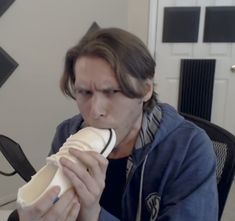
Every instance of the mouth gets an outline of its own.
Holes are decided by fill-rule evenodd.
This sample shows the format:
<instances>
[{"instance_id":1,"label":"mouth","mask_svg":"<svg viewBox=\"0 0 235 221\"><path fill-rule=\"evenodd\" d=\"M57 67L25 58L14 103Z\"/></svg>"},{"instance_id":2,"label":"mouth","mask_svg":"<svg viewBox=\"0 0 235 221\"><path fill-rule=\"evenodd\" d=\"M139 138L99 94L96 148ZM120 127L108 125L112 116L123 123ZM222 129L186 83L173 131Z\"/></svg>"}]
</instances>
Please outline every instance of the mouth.
<instances>
[{"instance_id":1,"label":"mouth","mask_svg":"<svg viewBox=\"0 0 235 221\"><path fill-rule=\"evenodd\" d=\"M93 127L99 129L114 129L115 131L115 127L113 127L109 125L107 125L103 123L92 123L90 124L86 122L84 122L84 127L89 127L87 126Z\"/></svg>"}]
</instances>

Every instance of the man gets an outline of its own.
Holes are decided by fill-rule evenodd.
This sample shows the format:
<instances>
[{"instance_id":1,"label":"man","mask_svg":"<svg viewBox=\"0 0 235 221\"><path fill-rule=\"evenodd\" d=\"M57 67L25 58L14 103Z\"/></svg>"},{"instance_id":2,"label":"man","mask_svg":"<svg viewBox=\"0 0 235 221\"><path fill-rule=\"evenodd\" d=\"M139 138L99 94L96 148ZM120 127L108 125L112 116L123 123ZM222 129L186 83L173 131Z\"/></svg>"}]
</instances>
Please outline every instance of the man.
<instances>
[{"instance_id":1,"label":"man","mask_svg":"<svg viewBox=\"0 0 235 221\"><path fill-rule=\"evenodd\" d=\"M171 221L217 221L218 208L215 170L216 162L211 142L204 132L191 123L185 120L169 105L158 103L153 86L155 63L145 46L137 37L123 30L115 28L107 28L86 34L81 41L67 52L64 71L61 81L62 92L76 100L80 114L63 122L58 127L52 145L51 154L56 153L68 137L84 127L89 126L100 128L113 128L117 135L117 142L116 146L107 159L94 152L82 152L71 148L70 152L89 169L79 168L72 162L64 158L60 160L64 173L73 185L73 189L69 190L57 201L58 187L51 189L46 196L32 208L18 210L21 221L46 220L113 221L117 220L134 221L146 220Z\"/></svg>"}]
</instances>

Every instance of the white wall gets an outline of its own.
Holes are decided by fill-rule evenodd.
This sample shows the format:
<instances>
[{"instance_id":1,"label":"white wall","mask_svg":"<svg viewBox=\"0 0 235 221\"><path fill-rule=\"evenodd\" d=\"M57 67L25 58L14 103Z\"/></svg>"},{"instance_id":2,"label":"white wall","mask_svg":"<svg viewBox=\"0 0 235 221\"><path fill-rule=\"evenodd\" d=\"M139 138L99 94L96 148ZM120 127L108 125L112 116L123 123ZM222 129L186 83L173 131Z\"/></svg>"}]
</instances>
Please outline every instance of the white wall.
<instances>
[{"instance_id":1,"label":"white wall","mask_svg":"<svg viewBox=\"0 0 235 221\"><path fill-rule=\"evenodd\" d=\"M103 27L115 26L129 30L136 34L145 42L147 38L147 13L148 1L135 0L99 0L95 1L89 0L84 1L80 0L49 0L51 1L43 0L38 1L32 0L21 0L14 3L0 18L0 46L10 54L19 64L18 68L14 72L7 81L0 89L0 134L5 134L18 142L35 168L38 169L44 164L56 126L63 120L78 113L75 103L64 97L59 90L59 79L62 73L64 56L68 48L74 45L82 36L94 21ZM14 195L18 188L24 183L18 175L9 178L0 177L0 203L9 197L12 192ZM4 158L0 155L0 169L11 170L11 168Z\"/></svg>"},{"instance_id":2,"label":"white wall","mask_svg":"<svg viewBox=\"0 0 235 221\"><path fill-rule=\"evenodd\" d=\"M147 44L148 32L148 19L149 9L149 0L128 0L128 30L137 35L141 40Z\"/></svg>"}]
</instances>

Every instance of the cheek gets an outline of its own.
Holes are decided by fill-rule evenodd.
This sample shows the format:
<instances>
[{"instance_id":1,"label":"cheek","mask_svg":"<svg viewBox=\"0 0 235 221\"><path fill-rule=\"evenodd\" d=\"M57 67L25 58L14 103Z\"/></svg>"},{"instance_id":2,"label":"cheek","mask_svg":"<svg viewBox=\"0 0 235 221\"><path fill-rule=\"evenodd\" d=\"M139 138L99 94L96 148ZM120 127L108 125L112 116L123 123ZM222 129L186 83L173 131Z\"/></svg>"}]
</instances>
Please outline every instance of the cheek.
<instances>
[{"instance_id":1,"label":"cheek","mask_svg":"<svg viewBox=\"0 0 235 221\"><path fill-rule=\"evenodd\" d=\"M138 124L141 124L141 118L143 110L143 106L142 103L139 102L134 104L130 102L125 107L121 108L115 117L115 124L119 138L119 140L121 140L125 137L126 137L129 132L134 128L138 128L140 125Z\"/></svg>"},{"instance_id":2,"label":"cheek","mask_svg":"<svg viewBox=\"0 0 235 221\"><path fill-rule=\"evenodd\" d=\"M141 114L143 110L143 104L142 100L141 100L137 99L139 100L134 100L130 102L125 102L117 108L116 109L115 111L119 117L119 120L123 121L122 123L126 124L131 123L133 124L136 119Z\"/></svg>"},{"instance_id":3,"label":"cheek","mask_svg":"<svg viewBox=\"0 0 235 221\"><path fill-rule=\"evenodd\" d=\"M87 103L79 101L76 101L77 106L80 113L84 116L85 113L85 115L88 114L89 106L88 108L89 105Z\"/></svg>"}]
</instances>

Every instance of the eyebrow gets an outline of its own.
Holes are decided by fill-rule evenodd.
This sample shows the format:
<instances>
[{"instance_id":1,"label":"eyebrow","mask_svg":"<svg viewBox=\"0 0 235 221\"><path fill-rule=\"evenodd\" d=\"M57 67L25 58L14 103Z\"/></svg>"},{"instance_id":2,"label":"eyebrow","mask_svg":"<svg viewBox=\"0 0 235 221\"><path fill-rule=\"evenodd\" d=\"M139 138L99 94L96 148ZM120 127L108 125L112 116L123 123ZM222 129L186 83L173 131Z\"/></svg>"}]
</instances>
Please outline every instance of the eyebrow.
<instances>
[{"instance_id":1,"label":"eyebrow","mask_svg":"<svg viewBox=\"0 0 235 221\"><path fill-rule=\"evenodd\" d=\"M103 87L98 89L96 88L94 89L98 91L102 91L117 90L121 90L121 89L119 85L112 86L108 85L109 86L101 86ZM84 85L75 85L75 90L87 90L92 91L89 86L87 87Z\"/></svg>"}]
</instances>

